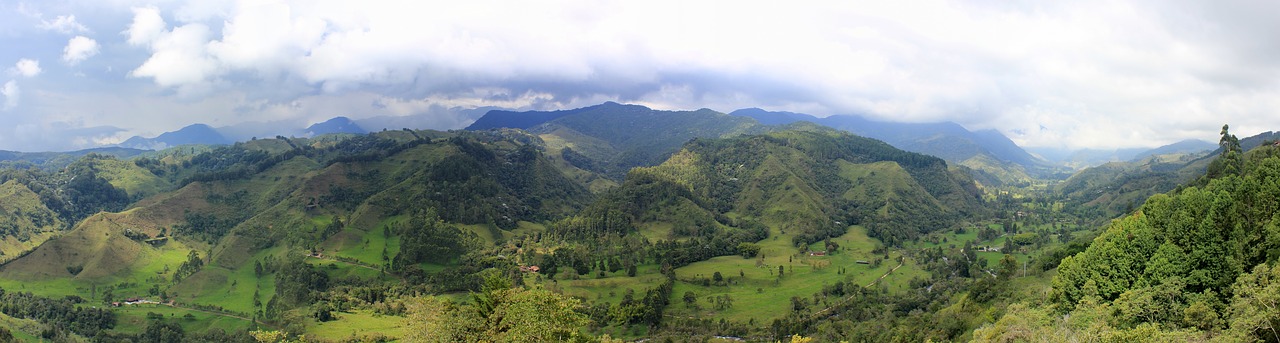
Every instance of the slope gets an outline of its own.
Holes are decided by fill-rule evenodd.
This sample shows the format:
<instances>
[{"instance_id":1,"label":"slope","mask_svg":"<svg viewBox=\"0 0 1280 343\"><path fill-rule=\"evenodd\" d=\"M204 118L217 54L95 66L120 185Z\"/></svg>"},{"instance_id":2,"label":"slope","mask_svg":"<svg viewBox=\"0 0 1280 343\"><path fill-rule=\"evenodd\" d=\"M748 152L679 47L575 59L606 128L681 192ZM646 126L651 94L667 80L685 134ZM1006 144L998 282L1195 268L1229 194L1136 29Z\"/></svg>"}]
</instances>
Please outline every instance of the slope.
<instances>
[{"instance_id":1,"label":"slope","mask_svg":"<svg viewBox=\"0 0 1280 343\"><path fill-rule=\"evenodd\" d=\"M529 132L539 135L547 144L549 155L563 155L565 160L584 170L589 170L619 180L633 167L659 164L677 150L685 142L694 138L724 137L738 134L763 132L763 127L751 119L730 116L707 109L692 111L660 111L641 106L608 102L603 104L573 110L550 112L529 111L518 115L508 112L494 111L477 121L485 126L498 125L505 127L528 127Z\"/></svg>"},{"instance_id":2,"label":"slope","mask_svg":"<svg viewBox=\"0 0 1280 343\"><path fill-rule=\"evenodd\" d=\"M782 124L805 121L847 131L858 135L882 140L900 149L936 156L955 164L963 165L981 173L987 184L995 186L1025 182L1034 177L1052 177L1057 171L1045 162L1028 153L999 132L992 130L970 131L955 123L898 123L874 121L859 117L841 115L819 118L805 114L786 112L774 112L753 108L733 111L730 115L750 117L763 123Z\"/></svg>"}]
</instances>

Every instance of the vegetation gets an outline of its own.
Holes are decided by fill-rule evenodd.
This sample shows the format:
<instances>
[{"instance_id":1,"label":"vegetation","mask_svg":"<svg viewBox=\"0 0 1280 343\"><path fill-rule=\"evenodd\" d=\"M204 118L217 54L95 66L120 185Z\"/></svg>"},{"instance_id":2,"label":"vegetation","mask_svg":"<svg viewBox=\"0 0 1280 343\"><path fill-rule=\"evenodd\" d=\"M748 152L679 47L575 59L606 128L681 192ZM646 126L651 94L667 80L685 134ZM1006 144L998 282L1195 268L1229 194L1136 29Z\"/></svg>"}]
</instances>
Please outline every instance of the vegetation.
<instances>
[{"instance_id":1,"label":"vegetation","mask_svg":"<svg viewBox=\"0 0 1280 343\"><path fill-rule=\"evenodd\" d=\"M1145 162L1086 171L1057 185L1043 179L984 184L991 176L929 156L899 150L882 142L804 123L766 129L744 118L727 119L710 111L668 112L616 106L557 115L527 131L497 129L475 132L387 131L363 135L260 139L219 147L180 147L128 159L89 154L60 168L0 169L0 261L0 337L82 341L521 341L704 340L723 335L751 341L884 341L1155 340L1279 340L1273 332L1280 246L1280 148L1233 137L1223 128L1222 150L1211 156L1158 157ZM618 114L595 124L578 115L607 109ZM699 129L661 135L677 118ZM619 121L638 118L656 123L621 131Z\"/></svg>"}]
</instances>

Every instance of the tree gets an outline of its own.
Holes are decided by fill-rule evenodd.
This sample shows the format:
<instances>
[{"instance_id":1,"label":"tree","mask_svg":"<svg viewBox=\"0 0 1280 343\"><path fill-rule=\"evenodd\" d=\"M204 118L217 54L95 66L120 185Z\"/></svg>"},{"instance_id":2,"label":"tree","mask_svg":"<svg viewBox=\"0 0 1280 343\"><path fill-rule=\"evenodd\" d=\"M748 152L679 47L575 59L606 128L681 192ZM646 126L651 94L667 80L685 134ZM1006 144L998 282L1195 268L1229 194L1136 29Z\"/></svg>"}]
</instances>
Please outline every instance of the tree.
<instances>
[{"instance_id":1,"label":"tree","mask_svg":"<svg viewBox=\"0 0 1280 343\"><path fill-rule=\"evenodd\" d=\"M697 300L697 297L695 293L691 291L686 291L683 296L683 300L686 304L686 307L691 308L695 308Z\"/></svg>"},{"instance_id":2,"label":"tree","mask_svg":"<svg viewBox=\"0 0 1280 343\"><path fill-rule=\"evenodd\" d=\"M723 285L724 283L724 279L722 274L718 271L717 271L713 273L713 281L714 281L716 285Z\"/></svg>"},{"instance_id":3,"label":"tree","mask_svg":"<svg viewBox=\"0 0 1280 343\"><path fill-rule=\"evenodd\" d=\"M1006 280L1015 275L1018 267L1018 262L1011 254L1004 254L999 263L997 271L997 276L1002 280Z\"/></svg>"},{"instance_id":4,"label":"tree","mask_svg":"<svg viewBox=\"0 0 1280 343\"><path fill-rule=\"evenodd\" d=\"M476 311L435 298L420 298L409 301L410 310L408 316L410 333L406 340L417 342L468 342L475 341L516 342L542 342L567 341L580 338L579 329L589 322L587 315L576 310L580 304L578 300L541 288L514 288L499 291L501 302L496 305L489 317L480 317Z\"/></svg>"},{"instance_id":5,"label":"tree","mask_svg":"<svg viewBox=\"0 0 1280 343\"><path fill-rule=\"evenodd\" d=\"M1280 327L1277 327L1280 322L1280 267L1274 267L1262 264L1255 267L1251 273L1241 275L1237 280L1234 286L1235 293L1231 302L1230 331L1250 336L1251 340L1274 341L1280 340Z\"/></svg>"},{"instance_id":6,"label":"tree","mask_svg":"<svg viewBox=\"0 0 1280 343\"><path fill-rule=\"evenodd\" d=\"M183 328L176 323L161 320L151 321L140 337L140 341L146 342L165 343L177 343L184 342L185 336Z\"/></svg>"}]
</instances>

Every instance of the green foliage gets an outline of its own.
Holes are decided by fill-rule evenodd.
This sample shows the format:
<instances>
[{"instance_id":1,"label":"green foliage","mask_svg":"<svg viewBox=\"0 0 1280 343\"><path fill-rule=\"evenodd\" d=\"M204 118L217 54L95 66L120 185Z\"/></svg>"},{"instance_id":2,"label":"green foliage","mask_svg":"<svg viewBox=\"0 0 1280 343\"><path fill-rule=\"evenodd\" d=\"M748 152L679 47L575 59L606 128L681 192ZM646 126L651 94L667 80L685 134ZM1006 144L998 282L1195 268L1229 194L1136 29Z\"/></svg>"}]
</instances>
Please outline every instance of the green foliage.
<instances>
[{"instance_id":1,"label":"green foliage","mask_svg":"<svg viewBox=\"0 0 1280 343\"><path fill-rule=\"evenodd\" d=\"M177 282L199 271L204 265L204 261L195 250L191 250L188 255L187 259L179 267L174 273L173 278L174 282Z\"/></svg>"},{"instance_id":2,"label":"green foliage","mask_svg":"<svg viewBox=\"0 0 1280 343\"><path fill-rule=\"evenodd\" d=\"M278 269L275 275L276 287L276 296L269 301L268 307L272 307L270 303L280 301L278 305L290 308L310 304L315 298L315 293L327 290L331 284L328 275L303 261L301 257L290 257L285 260Z\"/></svg>"},{"instance_id":3,"label":"green foliage","mask_svg":"<svg viewBox=\"0 0 1280 343\"><path fill-rule=\"evenodd\" d=\"M578 330L589 322L586 315L578 311L580 301L542 288L514 288L494 291L496 301L488 314L484 315L469 305L460 305L436 298L421 298L411 302L408 318L410 333L408 340L418 342L476 342L483 341L506 342L546 342L582 339Z\"/></svg>"},{"instance_id":4,"label":"green foliage","mask_svg":"<svg viewBox=\"0 0 1280 343\"><path fill-rule=\"evenodd\" d=\"M1230 323L1232 335L1243 335L1261 339L1277 339L1269 331L1276 318L1267 305L1270 269L1264 262L1274 261L1278 237L1274 234L1280 206L1274 199L1280 194L1280 159L1269 146L1244 154L1241 161L1233 161L1230 151L1239 147L1224 129L1224 154L1219 157L1217 176L1209 178L1198 187L1188 187L1177 192L1152 196L1136 213L1114 221L1085 251L1063 260L1053 281L1055 298L1061 308L1068 310L1086 302L1106 302L1118 315L1106 325L1141 328L1152 325L1214 331ZM1234 294L1228 322L1224 296Z\"/></svg>"},{"instance_id":5,"label":"green foliage","mask_svg":"<svg viewBox=\"0 0 1280 343\"><path fill-rule=\"evenodd\" d=\"M53 299L34 295L30 293L10 292L0 289L0 313L17 318L27 318L36 320L49 326L52 332L68 331L87 337L92 337L100 332L113 328L116 324L116 316L114 312L102 308L80 306L83 300L76 296L69 296L62 299Z\"/></svg>"},{"instance_id":6,"label":"green foliage","mask_svg":"<svg viewBox=\"0 0 1280 343\"><path fill-rule=\"evenodd\" d=\"M400 223L396 230L401 236L401 244L400 251L393 259L393 269L402 270L416 264L425 262L439 264L445 264L453 262L464 253L479 247L479 238L472 232L459 230L456 226L445 224L431 209Z\"/></svg>"}]
</instances>

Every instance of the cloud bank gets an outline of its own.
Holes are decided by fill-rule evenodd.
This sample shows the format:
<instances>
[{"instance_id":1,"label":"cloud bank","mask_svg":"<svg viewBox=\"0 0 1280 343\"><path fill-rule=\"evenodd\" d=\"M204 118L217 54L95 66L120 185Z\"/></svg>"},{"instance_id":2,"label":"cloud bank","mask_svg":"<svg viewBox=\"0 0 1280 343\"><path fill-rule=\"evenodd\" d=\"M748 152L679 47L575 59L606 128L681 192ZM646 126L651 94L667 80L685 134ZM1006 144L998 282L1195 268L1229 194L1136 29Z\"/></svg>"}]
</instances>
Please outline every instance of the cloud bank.
<instances>
[{"instance_id":1,"label":"cloud bank","mask_svg":"<svg viewBox=\"0 0 1280 343\"><path fill-rule=\"evenodd\" d=\"M28 96L33 116L56 112L59 121L128 128L119 134L155 134L194 122L233 124L256 120L322 121L331 115L362 117L419 114L427 109L493 105L525 109L555 109L588 105L610 100L674 109L759 107L824 115L853 114L895 121L955 121L971 129L995 129L1028 146L1079 148L1153 146L1187 138L1211 139L1225 121L1243 135L1280 128L1280 104L1279 42L1269 37L1280 25L1267 14L1280 13L1280 3L1255 2L1224 6L1187 1L1086 1L1082 3L978 3L954 1L784 3L748 0L731 4L665 1L536 2L300 1L76 2L24 10L32 28L60 38L54 57L87 72L75 92L44 82ZM104 97L111 91L121 107L68 108L81 101L55 101L65 97ZM69 80L71 72L50 70L48 77ZM60 13L51 19L40 13Z\"/></svg>"}]
</instances>

